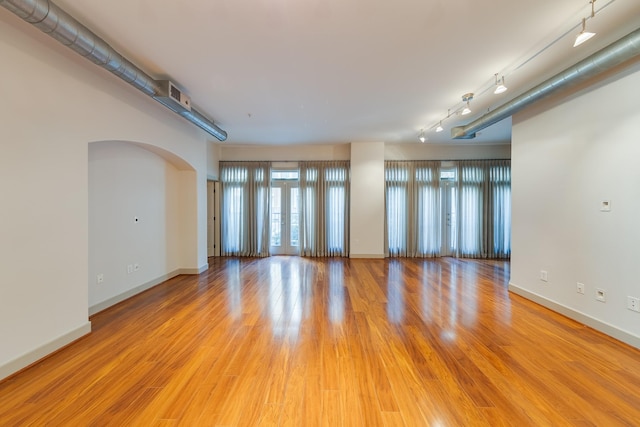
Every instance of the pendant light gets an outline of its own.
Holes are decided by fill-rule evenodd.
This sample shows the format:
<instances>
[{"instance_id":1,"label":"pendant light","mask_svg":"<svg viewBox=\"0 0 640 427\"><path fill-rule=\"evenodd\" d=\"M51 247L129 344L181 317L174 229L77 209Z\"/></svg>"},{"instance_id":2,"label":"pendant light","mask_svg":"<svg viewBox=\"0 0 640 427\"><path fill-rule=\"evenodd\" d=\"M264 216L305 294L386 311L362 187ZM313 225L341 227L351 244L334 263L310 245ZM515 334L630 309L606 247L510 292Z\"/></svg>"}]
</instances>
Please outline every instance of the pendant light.
<instances>
[{"instance_id":1,"label":"pendant light","mask_svg":"<svg viewBox=\"0 0 640 427\"><path fill-rule=\"evenodd\" d=\"M582 18L582 28L580 32L577 36L574 43L573 47L576 47L583 43L591 38L597 34L595 33L586 31L586 18ZM596 0L591 0L590 2L592 7L591 16L589 17L594 18L595 16L595 10L594 5Z\"/></svg>"},{"instance_id":2,"label":"pendant light","mask_svg":"<svg viewBox=\"0 0 640 427\"><path fill-rule=\"evenodd\" d=\"M472 99L474 94L472 93L468 93L462 96L463 103L464 102L466 102L466 106L462 109L461 115L466 115L471 113L470 104L469 104Z\"/></svg>"},{"instance_id":3,"label":"pendant light","mask_svg":"<svg viewBox=\"0 0 640 427\"><path fill-rule=\"evenodd\" d=\"M494 91L494 94L499 94L503 93L508 90L504 83L504 75L499 82L498 78L498 73L496 73L495 76L495 83L496 87Z\"/></svg>"}]
</instances>

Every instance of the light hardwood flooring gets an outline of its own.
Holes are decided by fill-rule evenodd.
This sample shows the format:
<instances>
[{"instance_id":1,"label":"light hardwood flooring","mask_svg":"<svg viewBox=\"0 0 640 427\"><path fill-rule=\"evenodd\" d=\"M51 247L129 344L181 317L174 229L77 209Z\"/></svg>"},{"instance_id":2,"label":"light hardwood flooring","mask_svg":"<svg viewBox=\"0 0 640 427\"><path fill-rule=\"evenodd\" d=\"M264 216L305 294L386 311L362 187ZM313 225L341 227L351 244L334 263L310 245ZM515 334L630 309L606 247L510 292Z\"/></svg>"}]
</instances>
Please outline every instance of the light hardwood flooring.
<instances>
[{"instance_id":1,"label":"light hardwood flooring","mask_svg":"<svg viewBox=\"0 0 640 427\"><path fill-rule=\"evenodd\" d=\"M640 351L507 292L509 262L450 259L357 260L273 257L261 259L211 258L209 270L199 276L180 276L92 317L93 333L0 384L0 426L489 426L640 426Z\"/></svg>"}]
</instances>

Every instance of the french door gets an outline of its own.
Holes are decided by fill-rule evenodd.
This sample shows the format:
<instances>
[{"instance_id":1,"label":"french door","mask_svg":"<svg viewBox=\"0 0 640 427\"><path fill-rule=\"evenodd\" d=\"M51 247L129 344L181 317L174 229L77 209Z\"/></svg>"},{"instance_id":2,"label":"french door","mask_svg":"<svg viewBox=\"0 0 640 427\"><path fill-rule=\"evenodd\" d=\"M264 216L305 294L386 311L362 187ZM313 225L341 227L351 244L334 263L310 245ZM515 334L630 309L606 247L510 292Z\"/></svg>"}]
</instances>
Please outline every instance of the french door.
<instances>
[{"instance_id":1,"label":"french door","mask_svg":"<svg viewBox=\"0 0 640 427\"><path fill-rule=\"evenodd\" d=\"M291 180L284 180L280 181L272 181L271 191L270 208L271 233L270 252L273 255L295 255L299 254L300 210L299 199L300 201L298 182Z\"/></svg>"},{"instance_id":2,"label":"french door","mask_svg":"<svg viewBox=\"0 0 640 427\"><path fill-rule=\"evenodd\" d=\"M451 176L443 174L440 184L441 206L442 211L441 232L441 256L455 256L457 251L457 232L458 228L457 201L457 182L453 179L442 179L445 176Z\"/></svg>"}]
</instances>

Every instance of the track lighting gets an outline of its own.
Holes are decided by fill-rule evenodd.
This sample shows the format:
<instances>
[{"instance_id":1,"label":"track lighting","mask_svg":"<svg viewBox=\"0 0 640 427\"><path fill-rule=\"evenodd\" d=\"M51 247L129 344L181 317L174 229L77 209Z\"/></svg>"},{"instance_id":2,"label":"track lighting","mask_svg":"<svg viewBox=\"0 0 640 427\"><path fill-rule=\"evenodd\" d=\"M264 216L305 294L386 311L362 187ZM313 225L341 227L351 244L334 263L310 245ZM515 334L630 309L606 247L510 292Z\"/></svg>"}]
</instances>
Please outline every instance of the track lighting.
<instances>
[{"instance_id":1,"label":"track lighting","mask_svg":"<svg viewBox=\"0 0 640 427\"><path fill-rule=\"evenodd\" d=\"M421 143L423 143L427 140L426 139L424 132L424 129L421 129L419 136L419 138L418 138Z\"/></svg>"},{"instance_id":2,"label":"track lighting","mask_svg":"<svg viewBox=\"0 0 640 427\"><path fill-rule=\"evenodd\" d=\"M590 32L586 31L586 18L582 18L582 29L576 38L573 47L576 47L583 43L591 38L597 34ZM592 7L591 16L589 17L594 18L595 16L595 10L594 5L596 0L591 0L590 2Z\"/></svg>"},{"instance_id":3,"label":"track lighting","mask_svg":"<svg viewBox=\"0 0 640 427\"><path fill-rule=\"evenodd\" d=\"M464 108L461 113L461 115L466 115L471 113L470 105L469 104L472 99L474 94L472 93L468 93L462 96L463 103L464 102L466 102L466 106Z\"/></svg>"},{"instance_id":4,"label":"track lighting","mask_svg":"<svg viewBox=\"0 0 640 427\"><path fill-rule=\"evenodd\" d=\"M435 130L437 132L442 132L444 130L442 126L442 122L441 120Z\"/></svg>"},{"instance_id":5,"label":"track lighting","mask_svg":"<svg viewBox=\"0 0 640 427\"><path fill-rule=\"evenodd\" d=\"M499 82L498 78L498 73L496 73L495 76L495 83L496 87L494 91L494 94L500 94L508 90L504 83L504 75Z\"/></svg>"}]
</instances>

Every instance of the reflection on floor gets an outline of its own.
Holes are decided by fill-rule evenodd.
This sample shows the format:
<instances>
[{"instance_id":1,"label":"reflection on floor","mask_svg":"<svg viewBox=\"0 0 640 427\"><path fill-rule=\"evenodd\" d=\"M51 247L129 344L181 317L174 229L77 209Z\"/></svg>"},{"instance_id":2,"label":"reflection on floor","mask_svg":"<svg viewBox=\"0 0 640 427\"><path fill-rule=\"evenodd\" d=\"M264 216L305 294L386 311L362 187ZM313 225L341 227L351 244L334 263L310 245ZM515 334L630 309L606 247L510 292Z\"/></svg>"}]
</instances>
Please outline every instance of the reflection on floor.
<instances>
[{"instance_id":1,"label":"reflection on floor","mask_svg":"<svg viewBox=\"0 0 640 427\"><path fill-rule=\"evenodd\" d=\"M640 352L507 291L509 262L453 259L411 259L355 260L336 258L273 257L261 259L239 258L211 258L209 270L199 276L180 276L92 317L94 333L0 384L0 425L177 425L198 426L311 425L378 426L387 425L474 426L636 425L640 417Z\"/></svg>"}]
</instances>

